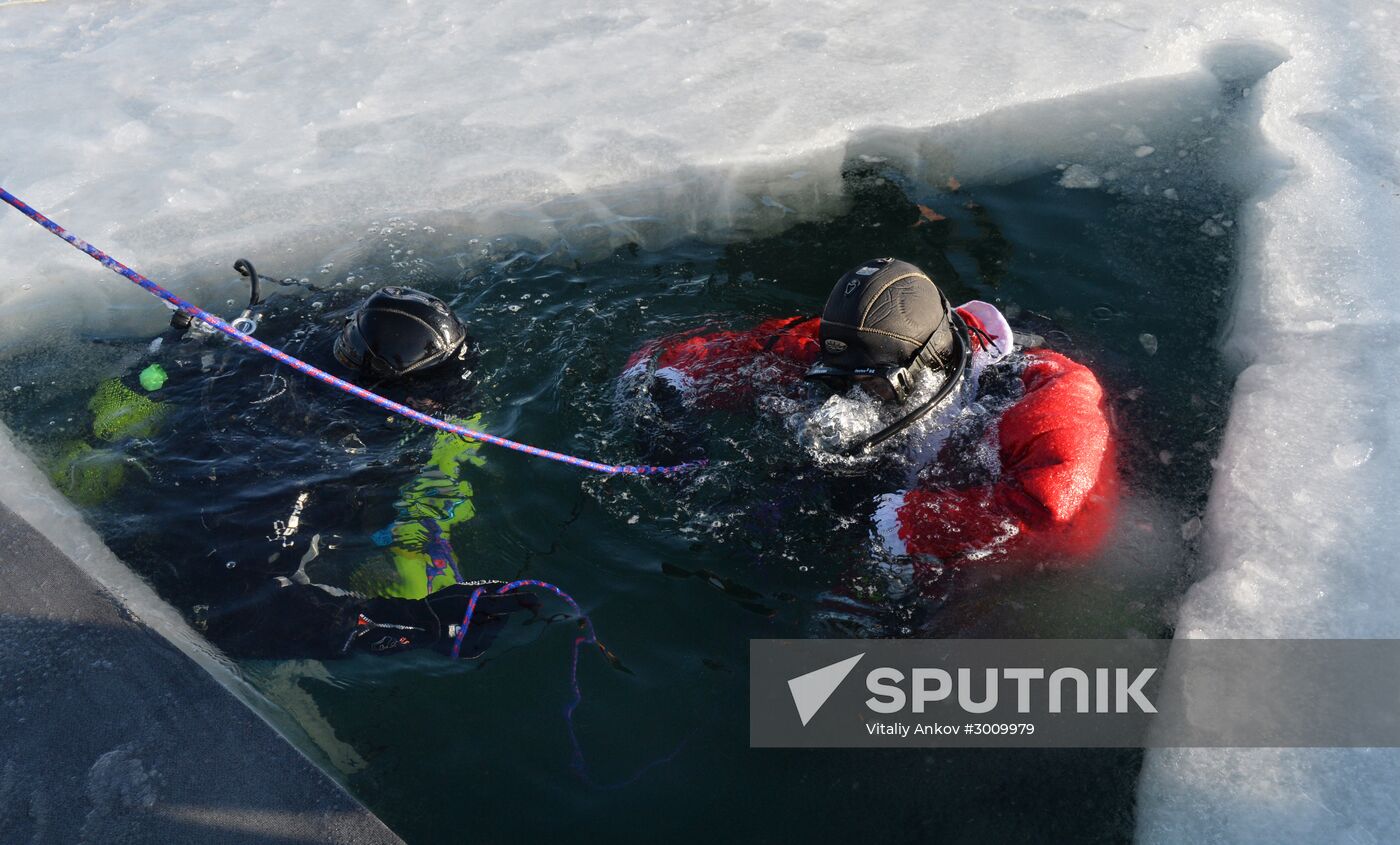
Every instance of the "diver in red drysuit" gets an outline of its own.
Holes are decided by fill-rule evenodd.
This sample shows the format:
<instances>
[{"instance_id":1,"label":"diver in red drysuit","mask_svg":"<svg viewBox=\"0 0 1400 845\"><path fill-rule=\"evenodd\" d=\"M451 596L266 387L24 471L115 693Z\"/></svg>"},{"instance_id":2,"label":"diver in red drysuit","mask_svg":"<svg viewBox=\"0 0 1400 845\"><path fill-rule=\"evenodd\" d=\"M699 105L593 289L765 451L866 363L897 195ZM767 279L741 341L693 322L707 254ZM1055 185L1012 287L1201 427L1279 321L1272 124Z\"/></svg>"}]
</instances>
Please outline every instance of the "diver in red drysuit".
<instances>
[{"instance_id":1,"label":"diver in red drysuit","mask_svg":"<svg viewBox=\"0 0 1400 845\"><path fill-rule=\"evenodd\" d=\"M843 394L854 389L905 412L893 423L845 451L856 453L900 445L924 467L910 488L880 496L873 518L876 536L889 553L912 556L917 571L927 572L930 563L993 562L1084 558L1099 550L1112 527L1118 495L1115 446L1101 387L1089 369L1053 351L1037 348L1013 351L1014 335L1002 314L991 304L974 300L954 310L931 278L909 263L887 258L866 262L843 276L831 293L821 318L770 319L747 331L684 335L652 341L630 358L624 378L651 378L651 390L699 409L737 409L753 402L762 385L792 386L804 379L820 382ZM948 437L949 428L975 404L1002 409L975 441ZM945 471L969 458L969 452L996 456L975 481L949 482L969 474ZM927 371L942 379L931 398L923 400L918 388ZM1002 386L1001 402L983 395L983 387L994 380Z\"/></svg>"}]
</instances>

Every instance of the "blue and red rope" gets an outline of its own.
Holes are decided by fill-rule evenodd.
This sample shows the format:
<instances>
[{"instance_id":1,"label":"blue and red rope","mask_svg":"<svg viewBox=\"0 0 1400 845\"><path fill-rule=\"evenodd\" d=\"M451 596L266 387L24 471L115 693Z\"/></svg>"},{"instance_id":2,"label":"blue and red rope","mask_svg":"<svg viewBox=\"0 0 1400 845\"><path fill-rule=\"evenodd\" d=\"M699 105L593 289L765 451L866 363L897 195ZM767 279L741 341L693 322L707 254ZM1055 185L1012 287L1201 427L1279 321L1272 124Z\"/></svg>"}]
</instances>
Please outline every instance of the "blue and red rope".
<instances>
[{"instance_id":1,"label":"blue and red rope","mask_svg":"<svg viewBox=\"0 0 1400 845\"><path fill-rule=\"evenodd\" d=\"M590 618L585 614L571 596L555 585L536 579L520 579L505 584L491 591L492 595L502 595L527 586L551 592L567 603L579 620L580 632L574 637L571 648L570 669L570 697L564 708L564 715L569 734L573 758L570 764L580 776L587 778L586 765L582 749L576 734L573 716L582 699L582 694L578 679L578 668L580 648L585 644L597 645L607 655L611 655L598 640ZM458 659L480 597L487 592L487 587L477 587L469 598L467 608L453 642L451 656L454 660Z\"/></svg>"}]
</instances>

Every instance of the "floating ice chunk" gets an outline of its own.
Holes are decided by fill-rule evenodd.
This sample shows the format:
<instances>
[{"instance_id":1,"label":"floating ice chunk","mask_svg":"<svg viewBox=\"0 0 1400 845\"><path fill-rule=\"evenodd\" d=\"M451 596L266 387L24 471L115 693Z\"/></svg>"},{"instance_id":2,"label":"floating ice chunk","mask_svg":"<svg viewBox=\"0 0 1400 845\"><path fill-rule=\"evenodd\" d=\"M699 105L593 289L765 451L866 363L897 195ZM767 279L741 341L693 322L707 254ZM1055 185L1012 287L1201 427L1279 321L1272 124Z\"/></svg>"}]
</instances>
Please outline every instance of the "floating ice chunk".
<instances>
[{"instance_id":1,"label":"floating ice chunk","mask_svg":"<svg viewBox=\"0 0 1400 845\"><path fill-rule=\"evenodd\" d=\"M1200 517L1193 517L1181 526L1180 531L1183 540L1189 541L1199 536L1203 529L1203 522Z\"/></svg>"},{"instance_id":2,"label":"floating ice chunk","mask_svg":"<svg viewBox=\"0 0 1400 845\"><path fill-rule=\"evenodd\" d=\"M1179 199L1178 192L1173 188L1168 188L1163 190L1163 196L1166 198L1174 201Z\"/></svg>"},{"instance_id":3,"label":"floating ice chunk","mask_svg":"<svg viewBox=\"0 0 1400 845\"><path fill-rule=\"evenodd\" d=\"M1102 180L1098 174L1086 166L1079 164L1072 164L1065 169L1059 181L1060 186L1071 189L1091 189L1100 187Z\"/></svg>"},{"instance_id":4,"label":"floating ice chunk","mask_svg":"<svg viewBox=\"0 0 1400 845\"><path fill-rule=\"evenodd\" d=\"M1158 341L1154 334L1148 333L1141 333L1138 338L1140 343L1146 352L1150 355L1155 355L1158 350Z\"/></svg>"},{"instance_id":5,"label":"floating ice chunk","mask_svg":"<svg viewBox=\"0 0 1400 845\"><path fill-rule=\"evenodd\" d=\"M1332 451L1332 460L1337 467L1344 469L1352 469L1360 466L1369 460L1373 451L1373 445L1368 439L1337 444Z\"/></svg>"},{"instance_id":6,"label":"floating ice chunk","mask_svg":"<svg viewBox=\"0 0 1400 845\"><path fill-rule=\"evenodd\" d=\"M1140 145L1134 151L1134 155L1139 158L1143 158L1152 155L1155 151L1155 147L1148 145Z\"/></svg>"},{"instance_id":7,"label":"floating ice chunk","mask_svg":"<svg viewBox=\"0 0 1400 845\"><path fill-rule=\"evenodd\" d=\"M1206 219L1198 229L1203 233L1210 237L1223 237L1226 233L1226 229L1214 220Z\"/></svg>"},{"instance_id":8,"label":"floating ice chunk","mask_svg":"<svg viewBox=\"0 0 1400 845\"><path fill-rule=\"evenodd\" d=\"M1139 126L1133 125L1126 130L1123 136L1125 143L1135 146L1147 145L1148 138Z\"/></svg>"}]
</instances>

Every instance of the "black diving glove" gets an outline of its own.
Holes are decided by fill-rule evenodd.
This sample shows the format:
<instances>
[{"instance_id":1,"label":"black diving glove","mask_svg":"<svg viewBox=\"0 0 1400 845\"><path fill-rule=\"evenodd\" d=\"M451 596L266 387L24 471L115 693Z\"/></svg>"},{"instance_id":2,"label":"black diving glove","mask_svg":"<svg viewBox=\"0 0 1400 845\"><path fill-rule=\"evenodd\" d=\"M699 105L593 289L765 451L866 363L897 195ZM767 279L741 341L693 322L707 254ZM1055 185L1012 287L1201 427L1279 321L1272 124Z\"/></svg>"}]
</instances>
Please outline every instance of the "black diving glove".
<instances>
[{"instance_id":1,"label":"black diving glove","mask_svg":"<svg viewBox=\"0 0 1400 845\"><path fill-rule=\"evenodd\" d=\"M476 657L487 649L511 613L524 609L538 616L539 601L532 593L518 591L496 596L503 582L451 585L423 599L379 598L367 600L353 594L332 592L317 585L295 583L284 577L271 578L250 593L212 605L195 606L191 622L227 654L234 657L283 659L344 657L355 649L377 654L388 654L427 646L448 654L455 641L472 594L479 586L484 589L477 604L459 656Z\"/></svg>"},{"instance_id":2,"label":"black diving glove","mask_svg":"<svg viewBox=\"0 0 1400 845\"><path fill-rule=\"evenodd\" d=\"M352 595L333 593L315 585L297 584L284 576L269 579L250 592L209 605L198 605L193 610L191 622L217 646L231 657L283 659L312 658L324 659L343 656L345 647L345 631L353 627L357 611L364 600Z\"/></svg>"},{"instance_id":3,"label":"black diving glove","mask_svg":"<svg viewBox=\"0 0 1400 845\"><path fill-rule=\"evenodd\" d=\"M673 383L655 377L647 390L647 399L635 422L635 444L645 462L666 465L699 460L705 458L705 451L697 422L687 407L683 396Z\"/></svg>"},{"instance_id":4,"label":"black diving glove","mask_svg":"<svg viewBox=\"0 0 1400 845\"><path fill-rule=\"evenodd\" d=\"M538 615L539 601L533 594L517 590L498 596L497 591L504 582L483 582L471 584L453 584L422 599L379 598L368 601L358 615L353 630L347 635L346 652L352 647L378 654L386 654L426 646L448 654L454 645L472 595L477 589L482 588L459 657L474 658L485 652L503 627L511 613L522 610Z\"/></svg>"}]
</instances>

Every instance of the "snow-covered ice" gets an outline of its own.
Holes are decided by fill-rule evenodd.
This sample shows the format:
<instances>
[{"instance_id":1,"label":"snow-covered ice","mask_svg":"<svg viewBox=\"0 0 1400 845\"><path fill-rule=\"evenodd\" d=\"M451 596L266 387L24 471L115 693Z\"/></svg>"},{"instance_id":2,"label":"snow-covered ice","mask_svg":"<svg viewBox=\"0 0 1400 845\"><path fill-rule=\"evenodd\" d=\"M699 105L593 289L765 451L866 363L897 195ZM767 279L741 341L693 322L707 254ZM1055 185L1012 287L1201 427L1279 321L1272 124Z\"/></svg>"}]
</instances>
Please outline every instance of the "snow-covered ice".
<instances>
[{"instance_id":1,"label":"snow-covered ice","mask_svg":"<svg viewBox=\"0 0 1400 845\"><path fill-rule=\"evenodd\" d=\"M310 0L143 3L97 0L1 6L0 182L81 235L182 290L222 303L227 265L239 254L275 256L298 268L354 259L355 238L394 215L432 223L437 232L508 230L541 236L584 252L631 239L654 245L690 232L710 236L784 226L838 204L840 162L858 155L887 160L924 178L955 176L964 183L1015 179L1071 161L1109 179L1181 161L1175 135L1225 77L1248 86L1244 110L1261 134L1253 145L1211 138L1220 165L1255 187L1237 217L1243 249L1226 348L1241 370L1207 511L1198 525L1208 570L1185 598L1177 633L1193 637L1400 637L1400 523L1387 510L1396 497L1397 390L1400 241L1399 9L1378 4L1308 0L919 4L655 0L642 6L510 0L486 7L435 0ZM1162 751L1149 753L1139 789L1139 837L1145 841L1400 841L1400 754L1392 750ZM156 326L164 317L144 296L14 214L0 215L0 345L21 343L48 324ZM1175 172L1151 188L1190 191L1188 178ZM1207 235L1236 222L1211 218Z\"/></svg>"}]
</instances>

